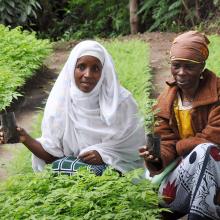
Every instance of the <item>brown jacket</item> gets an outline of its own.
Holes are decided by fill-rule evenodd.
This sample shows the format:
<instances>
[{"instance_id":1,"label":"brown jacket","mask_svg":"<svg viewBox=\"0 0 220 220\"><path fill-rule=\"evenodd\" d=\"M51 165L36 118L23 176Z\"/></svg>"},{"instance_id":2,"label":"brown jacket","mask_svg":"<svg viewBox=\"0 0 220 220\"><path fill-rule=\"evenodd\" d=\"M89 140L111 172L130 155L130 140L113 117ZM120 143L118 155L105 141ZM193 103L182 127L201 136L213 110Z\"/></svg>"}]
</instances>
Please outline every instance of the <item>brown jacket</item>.
<instances>
[{"instance_id":1,"label":"brown jacket","mask_svg":"<svg viewBox=\"0 0 220 220\"><path fill-rule=\"evenodd\" d=\"M155 133L161 135L161 151L162 167L158 168L158 167L151 163L146 163L152 175L156 174L160 172L172 161L179 156L183 156L187 154L199 144L207 142L212 142L220 145L220 78L216 77L216 75L210 71L206 69L203 73L204 79L201 79L201 81L195 97L191 111L191 124L196 136L183 139L180 138L173 108L173 104L177 94L178 89L174 81L166 83L169 85L165 90L158 98L158 102L156 106L157 112L158 121L155 128Z\"/></svg>"}]
</instances>

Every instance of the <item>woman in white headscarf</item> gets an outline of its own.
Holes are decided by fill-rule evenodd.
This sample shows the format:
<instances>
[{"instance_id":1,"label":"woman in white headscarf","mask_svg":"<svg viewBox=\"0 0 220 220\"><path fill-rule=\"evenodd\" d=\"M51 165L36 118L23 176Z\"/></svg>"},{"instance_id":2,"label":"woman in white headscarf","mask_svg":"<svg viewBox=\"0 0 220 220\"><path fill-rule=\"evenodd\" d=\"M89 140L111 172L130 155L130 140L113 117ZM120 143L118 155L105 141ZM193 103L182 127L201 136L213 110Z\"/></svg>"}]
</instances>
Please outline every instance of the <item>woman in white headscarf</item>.
<instances>
[{"instance_id":1,"label":"woman in white headscarf","mask_svg":"<svg viewBox=\"0 0 220 220\"><path fill-rule=\"evenodd\" d=\"M143 126L140 122L136 103L129 91L128 91L119 84L112 59L104 47L96 41L86 40L76 45L72 51L57 80L54 85L46 104L42 125L42 136L36 140L30 137L22 128L18 128L20 135L20 140L33 152L32 163L34 171L42 171L45 163L53 163L53 169L58 172L71 173L81 165L89 166L90 169L97 168L96 174L100 175L107 165L111 166L122 173L142 166L143 163L138 154L138 148L145 144L144 131Z\"/></svg>"}]
</instances>

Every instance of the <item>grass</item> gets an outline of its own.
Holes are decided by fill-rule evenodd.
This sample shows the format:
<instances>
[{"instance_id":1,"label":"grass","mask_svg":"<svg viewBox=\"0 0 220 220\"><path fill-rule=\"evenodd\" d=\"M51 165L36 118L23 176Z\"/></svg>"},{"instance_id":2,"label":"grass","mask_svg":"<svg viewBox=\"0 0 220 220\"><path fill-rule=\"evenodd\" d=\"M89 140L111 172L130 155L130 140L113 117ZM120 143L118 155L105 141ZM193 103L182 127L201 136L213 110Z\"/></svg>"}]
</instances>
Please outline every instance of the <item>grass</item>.
<instances>
[{"instance_id":1,"label":"grass","mask_svg":"<svg viewBox=\"0 0 220 220\"><path fill-rule=\"evenodd\" d=\"M209 48L209 57L207 61L207 66L210 70L214 72L219 76L220 76L220 52L219 48L220 42L220 36L218 35L210 35L208 37L210 41Z\"/></svg>"}]
</instances>

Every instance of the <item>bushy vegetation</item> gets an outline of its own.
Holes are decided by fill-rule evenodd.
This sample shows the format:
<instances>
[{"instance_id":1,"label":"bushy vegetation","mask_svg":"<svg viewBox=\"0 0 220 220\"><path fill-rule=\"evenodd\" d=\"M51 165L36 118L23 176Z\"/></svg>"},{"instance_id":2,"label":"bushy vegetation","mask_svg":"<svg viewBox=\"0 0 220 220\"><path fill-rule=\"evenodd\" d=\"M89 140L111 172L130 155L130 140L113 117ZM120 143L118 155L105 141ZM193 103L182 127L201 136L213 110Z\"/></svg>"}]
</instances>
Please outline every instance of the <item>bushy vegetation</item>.
<instances>
[{"instance_id":1,"label":"bushy vegetation","mask_svg":"<svg viewBox=\"0 0 220 220\"><path fill-rule=\"evenodd\" d=\"M37 11L42 9L41 8L41 7L38 1L39 0L21 0L23 1L17 0L0 0L0 14L1 12L0 19L0 23L7 25L11 25L12 27L21 26L27 27L32 25L32 19L37 19Z\"/></svg>"},{"instance_id":2,"label":"bushy vegetation","mask_svg":"<svg viewBox=\"0 0 220 220\"><path fill-rule=\"evenodd\" d=\"M109 219L126 220L124 219L151 220L160 219L160 213L163 209L158 208L158 196L152 185L146 180L141 177L142 170L135 170L120 178L117 173L109 169L101 176L96 176L85 170L81 170L71 177L63 175L54 177L49 171L38 174L31 174L21 175L8 179L5 183L0 185L0 215L2 219L63 219L94 220L101 219L105 220Z\"/></svg>"},{"instance_id":3,"label":"bushy vegetation","mask_svg":"<svg viewBox=\"0 0 220 220\"><path fill-rule=\"evenodd\" d=\"M15 0L0 0L0 23L14 27L20 25L29 30L35 30L40 37L49 37L56 40L61 39L65 40L74 38L78 39L96 37L110 37L118 35L124 35L130 33L129 16L129 1L125 0L120 1L112 0L105 1L101 0L88 1L84 0L63 0L59 1L47 0L27 0L23 1ZM219 24L220 0L198 0L194 1L182 0L161 0L157 1L153 0L138 0L139 32L152 31L181 31L197 27L201 29L211 29L216 32L220 32L219 25L214 25L215 29L210 26L218 20ZM212 24L207 22L212 19Z\"/></svg>"},{"instance_id":4,"label":"bushy vegetation","mask_svg":"<svg viewBox=\"0 0 220 220\"><path fill-rule=\"evenodd\" d=\"M161 0L157 1L151 0L145 1L140 1L140 6L139 13L142 25L150 31L160 30L163 31L179 31L189 29L198 25L202 22L206 22L209 19L213 18L218 10L220 9L219 6L220 0L204 0L202 1L198 0L194 1L180 0Z\"/></svg>"},{"instance_id":5,"label":"bushy vegetation","mask_svg":"<svg viewBox=\"0 0 220 220\"><path fill-rule=\"evenodd\" d=\"M0 81L0 111L11 105L12 100L16 98L20 95L17 91L18 88L24 85L25 81L36 73L36 71L42 64L44 60L51 50L51 45L48 40L37 40L34 33L32 33L25 31L22 32L19 27L10 30L6 26L0 25Z\"/></svg>"}]
</instances>

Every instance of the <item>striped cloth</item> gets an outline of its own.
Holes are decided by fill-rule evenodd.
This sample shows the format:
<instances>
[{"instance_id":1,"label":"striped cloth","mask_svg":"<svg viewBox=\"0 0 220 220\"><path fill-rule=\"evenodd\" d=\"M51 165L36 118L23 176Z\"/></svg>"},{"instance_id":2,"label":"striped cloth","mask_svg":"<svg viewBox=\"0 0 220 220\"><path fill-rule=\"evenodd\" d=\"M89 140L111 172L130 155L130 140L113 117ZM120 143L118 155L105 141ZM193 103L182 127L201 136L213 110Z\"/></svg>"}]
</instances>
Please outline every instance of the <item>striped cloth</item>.
<instances>
[{"instance_id":1,"label":"striped cloth","mask_svg":"<svg viewBox=\"0 0 220 220\"><path fill-rule=\"evenodd\" d=\"M72 156L68 156L57 160L52 163L52 169L54 173L59 174L63 174L72 175L81 167L87 167L88 170L94 172L97 176L101 176L104 171L107 167L107 165L106 164L98 165L93 165L85 163L83 161Z\"/></svg>"}]
</instances>

